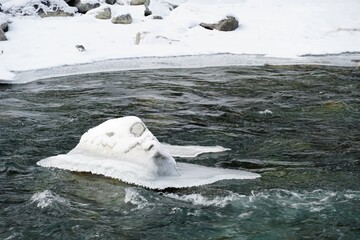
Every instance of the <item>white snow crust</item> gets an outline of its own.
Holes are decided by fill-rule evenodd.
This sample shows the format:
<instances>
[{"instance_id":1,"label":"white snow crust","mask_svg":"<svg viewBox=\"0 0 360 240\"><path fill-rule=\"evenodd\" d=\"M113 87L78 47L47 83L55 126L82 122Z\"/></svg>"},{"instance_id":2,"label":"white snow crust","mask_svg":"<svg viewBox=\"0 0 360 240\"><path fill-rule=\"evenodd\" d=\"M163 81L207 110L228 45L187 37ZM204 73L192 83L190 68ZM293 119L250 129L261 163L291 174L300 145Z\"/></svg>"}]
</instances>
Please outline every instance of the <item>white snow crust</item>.
<instances>
[{"instance_id":1,"label":"white snow crust","mask_svg":"<svg viewBox=\"0 0 360 240\"><path fill-rule=\"evenodd\" d=\"M11 83L24 82L20 77L22 72L56 68L54 67L88 64L86 72L107 70L106 64L96 70L92 64L113 59L124 59L140 68L147 68L141 65L143 57L170 57L194 55L211 55L225 53L241 56L261 56L266 59L262 63L274 64L274 59L286 59L280 63L302 62L302 56L316 55L325 56L340 54L350 55L344 65L355 66L356 62L351 62L352 58L360 56L360 1L356 0L252 0L185 0L181 1L151 0L150 8L154 14L147 17L143 16L144 6L131 6L127 4L108 5L111 9L114 16L130 12L134 23L126 25L112 24L110 20L100 20L95 18L93 14L77 14L73 17L61 17L41 18L37 16L11 16L9 30L6 34L8 41L0 41L0 48L3 52L0 56L0 79ZM211 31L198 26L201 22L214 23L229 15L235 16L239 20L240 28L230 32ZM40 0L0 0L4 9L20 7ZM74 47L82 44L87 51L81 53ZM190 63L185 59L174 67L186 66ZM326 59L320 63L337 65L339 62L330 62ZM215 64L220 65L233 64L227 61L223 62L220 60ZM303 62L312 63L320 58L311 58ZM169 3L179 5L170 12ZM62 0L50 0L61 7ZM158 67L166 66L166 60L162 59ZM162 20L154 20L153 15L162 16ZM199 61L194 60L192 65L197 66ZM48 70L47 74L40 77L52 76ZM136 45L137 36L141 41ZM62 75L68 74L64 69Z\"/></svg>"},{"instance_id":2,"label":"white snow crust","mask_svg":"<svg viewBox=\"0 0 360 240\"><path fill-rule=\"evenodd\" d=\"M172 145L164 143L161 145L169 152L171 156L175 157L192 158L204 153L211 153L222 152L230 150L229 148L225 148L221 146L196 146L190 145L186 146Z\"/></svg>"},{"instance_id":3,"label":"white snow crust","mask_svg":"<svg viewBox=\"0 0 360 240\"><path fill-rule=\"evenodd\" d=\"M179 148L178 146L172 147L168 145L164 148L146 127L142 121L136 117L131 116L109 120L89 130L81 137L80 141L76 147L68 153L46 158L36 163L43 167L58 168L66 170L98 174L117 179L129 183L153 189L178 188L190 187L203 185L226 179L252 179L260 177L261 175L244 171L202 166L185 163L176 163L174 159L169 153L166 148L171 148L179 152L179 155L189 156L188 149L196 150L197 155L200 148L202 152L210 151L214 151L214 148L208 147L200 147L192 146ZM215 151L225 150L224 148L216 147ZM185 149L185 153L181 155L181 149Z\"/></svg>"}]
</instances>

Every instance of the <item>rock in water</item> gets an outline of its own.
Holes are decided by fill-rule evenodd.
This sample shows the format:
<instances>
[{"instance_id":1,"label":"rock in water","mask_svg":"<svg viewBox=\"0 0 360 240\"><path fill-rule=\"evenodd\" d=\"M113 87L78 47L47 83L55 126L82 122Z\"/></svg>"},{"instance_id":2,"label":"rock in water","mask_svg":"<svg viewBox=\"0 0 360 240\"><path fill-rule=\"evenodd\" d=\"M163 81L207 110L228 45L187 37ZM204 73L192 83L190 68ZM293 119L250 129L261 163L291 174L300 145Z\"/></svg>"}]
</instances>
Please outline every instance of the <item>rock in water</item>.
<instances>
[{"instance_id":1,"label":"rock in water","mask_svg":"<svg viewBox=\"0 0 360 240\"><path fill-rule=\"evenodd\" d=\"M132 22L132 18L130 14L125 14L123 15L122 15L112 18L112 23L117 24L131 24Z\"/></svg>"},{"instance_id":2,"label":"rock in water","mask_svg":"<svg viewBox=\"0 0 360 240\"><path fill-rule=\"evenodd\" d=\"M225 179L251 179L260 177L260 175L252 173L236 170L213 168L184 163L176 163L174 159L165 148L147 128L143 122L138 118L133 116L126 117L109 120L95 127L88 130L81 138L77 146L68 153L47 158L40 161L37 164L44 167L53 167L72 171L89 172L115 178L131 184L135 184L152 189L179 188L197 186L211 183Z\"/></svg>"},{"instance_id":3,"label":"rock in water","mask_svg":"<svg viewBox=\"0 0 360 240\"><path fill-rule=\"evenodd\" d=\"M236 18L231 16L226 17L228 18L222 20L217 23L214 24L202 23L199 25L207 29L212 30L227 31L232 31L238 28L239 24Z\"/></svg>"}]
</instances>

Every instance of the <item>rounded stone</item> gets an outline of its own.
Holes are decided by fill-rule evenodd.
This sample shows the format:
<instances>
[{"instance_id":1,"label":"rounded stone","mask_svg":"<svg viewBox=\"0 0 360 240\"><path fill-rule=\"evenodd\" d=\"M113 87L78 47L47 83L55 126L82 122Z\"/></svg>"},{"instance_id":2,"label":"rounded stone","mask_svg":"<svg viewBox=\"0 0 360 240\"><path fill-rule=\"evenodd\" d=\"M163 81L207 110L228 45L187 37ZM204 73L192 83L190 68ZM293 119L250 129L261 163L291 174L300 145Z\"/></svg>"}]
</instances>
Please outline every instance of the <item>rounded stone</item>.
<instances>
[{"instance_id":1,"label":"rounded stone","mask_svg":"<svg viewBox=\"0 0 360 240\"><path fill-rule=\"evenodd\" d=\"M135 137L139 137L143 134L146 129L144 125L142 123L138 122L137 122L133 124L130 129L130 133L132 133Z\"/></svg>"}]
</instances>

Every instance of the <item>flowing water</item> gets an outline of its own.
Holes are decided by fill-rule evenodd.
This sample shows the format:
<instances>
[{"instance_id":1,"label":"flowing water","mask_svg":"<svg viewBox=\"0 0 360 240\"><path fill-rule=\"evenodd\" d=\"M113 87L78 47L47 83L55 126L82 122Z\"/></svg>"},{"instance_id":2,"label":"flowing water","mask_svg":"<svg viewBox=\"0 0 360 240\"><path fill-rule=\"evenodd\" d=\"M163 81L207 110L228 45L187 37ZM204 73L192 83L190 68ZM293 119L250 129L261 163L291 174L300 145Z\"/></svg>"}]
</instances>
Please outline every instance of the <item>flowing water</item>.
<instances>
[{"instance_id":1,"label":"flowing water","mask_svg":"<svg viewBox=\"0 0 360 240\"><path fill-rule=\"evenodd\" d=\"M81 75L42 80L22 85L0 85L0 239L347 239L358 239L360 235L360 70L351 68L304 66L265 66L261 67L225 67L190 69L139 70ZM219 145L232 149L228 152L203 154L195 158L177 158L176 161L193 162L201 165L244 170L260 173L262 178L254 180L229 180L187 189L168 189L164 191L153 191L101 176L39 167L35 163L45 157L65 153L74 148L84 132L106 120L127 115L138 115L160 141L177 145Z\"/></svg>"}]
</instances>

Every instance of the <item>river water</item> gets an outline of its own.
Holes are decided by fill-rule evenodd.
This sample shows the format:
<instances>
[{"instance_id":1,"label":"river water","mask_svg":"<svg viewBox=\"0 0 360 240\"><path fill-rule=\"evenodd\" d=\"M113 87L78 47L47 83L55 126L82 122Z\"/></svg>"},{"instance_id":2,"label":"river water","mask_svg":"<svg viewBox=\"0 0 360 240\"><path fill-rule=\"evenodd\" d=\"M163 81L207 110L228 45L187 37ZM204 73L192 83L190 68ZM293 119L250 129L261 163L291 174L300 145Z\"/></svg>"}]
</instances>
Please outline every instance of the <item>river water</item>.
<instances>
[{"instance_id":1,"label":"river water","mask_svg":"<svg viewBox=\"0 0 360 240\"><path fill-rule=\"evenodd\" d=\"M307 66L264 66L260 67L223 67L188 69L138 70L80 75L41 80L21 85L0 85L0 239L347 239L357 239L360 235L360 70L353 68ZM184 189L150 190L101 176L39 167L36 162L46 157L65 153L74 148L84 132L106 120L127 115L135 115L141 118L153 134L162 142L177 145L223 146L232 150L220 153L202 154L194 159L180 158L175 160L209 166L245 170L260 173L263 177L253 180L227 180L208 185Z\"/></svg>"}]
</instances>

